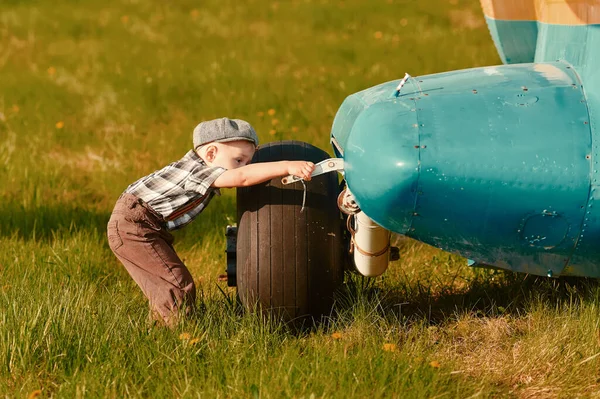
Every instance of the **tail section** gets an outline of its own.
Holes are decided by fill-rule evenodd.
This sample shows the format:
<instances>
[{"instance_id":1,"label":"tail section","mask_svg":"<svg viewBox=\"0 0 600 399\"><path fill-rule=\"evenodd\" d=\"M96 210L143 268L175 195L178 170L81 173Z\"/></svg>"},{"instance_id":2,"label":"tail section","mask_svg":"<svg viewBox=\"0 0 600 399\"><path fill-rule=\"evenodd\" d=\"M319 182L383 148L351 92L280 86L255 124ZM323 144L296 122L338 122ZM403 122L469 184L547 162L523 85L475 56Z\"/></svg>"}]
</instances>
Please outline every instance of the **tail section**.
<instances>
[{"instance_id":1,"label":"tail section","mask_svg":"<svg viewBox=\"0 0 600 399\"><path fill-rule=\"evenodd\" d=\"M597 69L600 61L600 0L480 0L491 33L502 61L508 64L530 62L550 62L558 60L564 60L579 69Z\"/></svg>"}]
</instances>

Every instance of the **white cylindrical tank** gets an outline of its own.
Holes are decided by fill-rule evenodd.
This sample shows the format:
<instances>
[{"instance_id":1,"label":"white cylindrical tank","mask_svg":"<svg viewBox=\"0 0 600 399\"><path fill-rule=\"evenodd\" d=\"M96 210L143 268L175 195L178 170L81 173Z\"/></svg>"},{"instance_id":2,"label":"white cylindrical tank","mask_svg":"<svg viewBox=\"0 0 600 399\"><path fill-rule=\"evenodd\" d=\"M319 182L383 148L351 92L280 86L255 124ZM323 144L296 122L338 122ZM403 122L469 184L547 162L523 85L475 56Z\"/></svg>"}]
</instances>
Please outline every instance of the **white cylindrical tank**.
<instances>
[{"instance_id":1,"label":"white cylindrical tank","mask_svg":"<svg viewBox=\"0 0 600 399\"><path fill-rule=\"evenodd\" d=\"M354 216L355 222L355 226L353 230L353 241L354 263L356 268L359 273L367 277L375 277L380 275L387 269L389 261L390 243L390 231L383 228L370 219L365 213L361 211Z\"/></svg>"}]
</instances>

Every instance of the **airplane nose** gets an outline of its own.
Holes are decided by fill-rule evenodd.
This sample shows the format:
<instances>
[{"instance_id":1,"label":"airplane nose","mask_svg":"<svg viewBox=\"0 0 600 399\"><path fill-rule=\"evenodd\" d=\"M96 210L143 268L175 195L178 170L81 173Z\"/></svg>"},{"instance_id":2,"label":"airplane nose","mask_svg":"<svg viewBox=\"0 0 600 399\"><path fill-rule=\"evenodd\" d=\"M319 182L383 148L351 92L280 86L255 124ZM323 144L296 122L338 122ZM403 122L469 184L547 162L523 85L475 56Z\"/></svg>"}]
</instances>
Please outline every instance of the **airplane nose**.
<instances>
[{"instance_id":1,"label":"airplane nose","mask_svg":"<svg viewBox=\"0 0 600 399\"><path fill-rule=\"evenodd\" d=\"M558 276L574 251L586 212L591 182L592 151L590 121L584 92L575 71L565 62L511 65L457 71L409 79L398 97L393 96L398 82L391 82L354 95L358 97L347 101L352 108L338 110L332 134L343 148L347 183L361 209L383 227L480 262L520 271L546 275L550 268ZM542 237L552 237L552 245L544 245ZM534 237L524 233L523 229L535 231Z\"/></svg>"}]
</instances>

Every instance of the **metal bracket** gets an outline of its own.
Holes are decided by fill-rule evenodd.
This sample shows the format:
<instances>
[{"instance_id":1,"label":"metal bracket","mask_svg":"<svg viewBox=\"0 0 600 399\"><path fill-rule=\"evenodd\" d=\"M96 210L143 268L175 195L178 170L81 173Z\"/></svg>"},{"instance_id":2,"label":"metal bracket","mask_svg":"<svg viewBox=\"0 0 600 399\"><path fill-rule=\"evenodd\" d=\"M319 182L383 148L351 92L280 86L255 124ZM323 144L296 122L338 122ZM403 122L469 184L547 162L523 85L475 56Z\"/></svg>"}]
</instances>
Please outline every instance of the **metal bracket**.
<instances>
[{"instance_id":1,"label":"metal bracket","mask_svg":"<svg viewBox=\"0 0 600 399\"><path fill-rule=\"evenodd\" d=\"M326 173L334 171L343 171L344 167L344 160L341 158L331 158L320 162L315 165L315 168L311 175L313 177ZM289 175L281 179L283 185L290 184L304 179L293 175Z\"/></svg>"},{"instance_id":2,"label":"metal bracket","mask_svg":"<svg viewBox=\"0 0 600 399\"><path fill-rule=\"evenodd\" d=\"M342 190L338 196L337 203L338 207L342 213L349 215L353 215L359 213L361 210L356 201L354 196L347 187Z\"/></svg>"}]
</instances>

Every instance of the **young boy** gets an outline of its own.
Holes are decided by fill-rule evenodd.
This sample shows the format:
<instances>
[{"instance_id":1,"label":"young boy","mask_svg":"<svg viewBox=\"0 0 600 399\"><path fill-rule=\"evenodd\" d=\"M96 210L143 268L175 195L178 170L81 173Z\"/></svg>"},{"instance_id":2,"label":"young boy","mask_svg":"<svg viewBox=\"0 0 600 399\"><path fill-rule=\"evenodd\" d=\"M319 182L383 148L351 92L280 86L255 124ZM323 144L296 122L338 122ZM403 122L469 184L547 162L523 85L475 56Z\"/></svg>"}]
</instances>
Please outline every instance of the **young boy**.
<instances>
[{"instance_id":1,"label":"young boy","mask_svg":"<svg viewBox=\"0 0 600 399\"><path fill-rule=\"evenodd\" d=\"M236 119L221 118L200 123L193 131L193 148L181 159L136 181L127 188L117 201L107 226L108 239L110 248L148 298L153 318L173 327L180 313L190 314L195 303L196 291L192 276L173 248L173 236L169 233L186 225L199 215L209 203L215 194L220 195L219 188L229 188L255 185L274 178L292 174L309 181L314 167L313 163L305 161L286 161L249 164L258 144L258 139L254 129L248 122Z\"/></svg>"}]
</instances>

